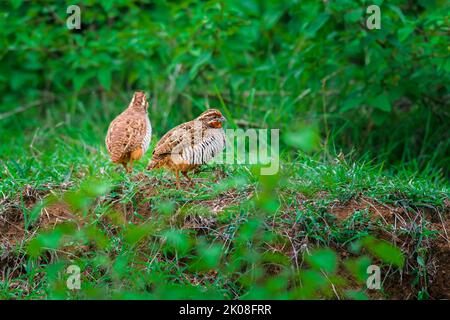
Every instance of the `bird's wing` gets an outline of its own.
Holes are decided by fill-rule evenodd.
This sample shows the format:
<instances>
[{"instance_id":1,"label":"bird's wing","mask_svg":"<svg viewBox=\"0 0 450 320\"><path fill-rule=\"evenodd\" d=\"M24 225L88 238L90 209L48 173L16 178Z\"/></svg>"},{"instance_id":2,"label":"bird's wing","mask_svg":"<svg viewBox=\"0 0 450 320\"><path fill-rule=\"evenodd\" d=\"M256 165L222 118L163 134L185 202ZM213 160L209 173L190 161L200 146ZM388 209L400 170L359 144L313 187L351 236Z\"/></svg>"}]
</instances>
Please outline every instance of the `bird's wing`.
<instances>
[{"instance_id":1,"label":"bird's wing","mask_svg":"<svg viewBox=\"0 0 450 320\"><path fill-rule=\"evenodd\" d=\"M120 158L126 154L135 150L140 147L147 131L147 120L141 115L133 113L123 113L115 119L111 123L107 133L106 142L107 147L113 158L117 159Z\"/></svg>"},{"instance_id":2,"label":"bird's wing","mask_svg":"<svg viewBox=\"0 0 450 320\"><path fill-rule=\"evenodd\" d=\"M175 147L183 145L188 143L187 137L193 136L193 131L194 129L190 122L187 122L176 127L171 130L164 135L159 141L155 147L153 153L153 157L161 157L172 153Z\"/></svg>"}]
</instances>

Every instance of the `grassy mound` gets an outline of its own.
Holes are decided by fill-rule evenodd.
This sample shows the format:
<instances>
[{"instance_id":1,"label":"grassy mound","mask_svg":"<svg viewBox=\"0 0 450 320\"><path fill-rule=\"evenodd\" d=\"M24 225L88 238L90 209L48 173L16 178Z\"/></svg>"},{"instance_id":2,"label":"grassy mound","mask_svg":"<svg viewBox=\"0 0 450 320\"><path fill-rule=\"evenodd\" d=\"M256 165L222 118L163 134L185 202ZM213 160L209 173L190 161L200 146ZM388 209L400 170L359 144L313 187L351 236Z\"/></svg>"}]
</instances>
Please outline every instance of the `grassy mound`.
<instances>
[{"instance_id":1,"label":"grassy mound","mask_svg":"<svg viewBox=\"0 0 450 320\"><path fill-rule=\"evenodd\" d=\"M347 161L344 157L328 160L316 160L306 157L282 163L278 176L260 176L258 168L249 166L208 166L194 176L194 187L183 184L181 190L175 190L173 175L160 171L144 172L145 161L141 161L133 174L129 175L110 165L104 151L85 149L86 154L79 153L78 169L68 166L69 172L54 172L72 158L67 157L52 168L56 178L51 182L36 177L49 177L47 166L36 167L40 160L29 158L29 163L4 163L7 174L2 181L4 195L0 213L0 267L2 274L0 296L6 298L212 298L226 299L247 298L357 298L390 298L405 299L450 297L446 274L449 264L449 189L445 182L402 172L389 173L374 165ZM366 288L367 268L370 264L381 268L381 285L379 290ZM72 265L80 268L80 290L67 290L67 268ZM20 176L20 168L29 165L34 176Z\"/></svg>"}]
</instances>

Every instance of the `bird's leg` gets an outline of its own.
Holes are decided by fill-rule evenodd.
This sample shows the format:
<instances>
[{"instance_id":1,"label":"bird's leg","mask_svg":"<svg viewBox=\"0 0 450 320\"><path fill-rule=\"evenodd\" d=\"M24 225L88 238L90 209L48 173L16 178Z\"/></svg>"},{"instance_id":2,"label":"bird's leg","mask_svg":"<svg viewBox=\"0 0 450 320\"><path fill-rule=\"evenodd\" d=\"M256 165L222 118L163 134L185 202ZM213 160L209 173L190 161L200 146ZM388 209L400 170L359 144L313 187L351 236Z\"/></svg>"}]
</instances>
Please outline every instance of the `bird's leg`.
<instances>
[{"instance_id":1,"label":"bird's leg","mask_svg":"<svg viewBox=\"0 0 450 320\"><path fill-rule=\"evenodd\" d=\"M127 166L127 162L123 162L120 164L122 164L124 168L127 173L130 172L127 170L129 170Z\"/></svg>"},{"instance_id":2,"label":"bird's leg","mask_svg":"<svg viewBox=\"0 0 450 320\"><path fill-rule=\"evenodd\" d=\"M176 185L177 189L180 189L179 173L179 170L176 170Z\"/></svg>"},{"instance_id":3,"label":"bird's leg","mask_svg":"<svg viewBox=\"0 0 450 320\"><path fill-rule=\"evenodd\" d=\"M182 171L183 176L187 178L188 180L188 184L191 185L192 185L192 180L188 175L187 171Z\"/></svg>"}]
</instances>

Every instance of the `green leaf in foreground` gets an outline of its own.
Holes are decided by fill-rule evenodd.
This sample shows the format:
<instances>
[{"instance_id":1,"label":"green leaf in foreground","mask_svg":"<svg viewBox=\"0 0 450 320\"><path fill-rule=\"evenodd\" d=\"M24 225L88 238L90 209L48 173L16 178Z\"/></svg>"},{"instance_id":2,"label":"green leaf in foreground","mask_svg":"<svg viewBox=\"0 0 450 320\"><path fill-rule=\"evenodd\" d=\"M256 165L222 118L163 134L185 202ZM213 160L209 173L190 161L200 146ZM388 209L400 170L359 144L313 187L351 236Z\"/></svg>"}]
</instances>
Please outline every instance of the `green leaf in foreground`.
<instances>
[{"instance_id":1,"label":"green leaf in foreground","mask_svg":"<svg viewBox=\"0 0 450 320\"><path fill-rule=\"evenodd\" d=\"M383 240L378 240L370 236L369 236L362 239L363 246L367 248L372 254L384 262L395 265L401 269L404 265L404 257L402 251L398 248Z\"/></svg>"},{"instance_id":2,"label":"green leaf in foreground","mask_svg":"<svg viewBox=\"0 0 450 320\"><path fill-rule=\"evenodd\" d=\"M66 223L58 225L54 230L48 232L44 232L38 235L34 238L29 241L26 248L28 254L32 257L37 257L46 249L57 249L61 244L64 238L64 237L73 235L76 229L76 225L72 223Z\"/></svg>"},{"instance_id":3,"label":"green leaf in foreground","mask_svg":"<svg viewBox=\"0 0 450 320\"><path fill-rule=\"evenodd\" d=\"M333 250L327 248L325 249L319 249L315 251L310 255L306 256L306 260L313 268L317 269L322 270L328 273L333 273L336 269L338 260L336 254Z\"/></svg>"},{"instance_id":4,"label":"green leaf in foreground","mask_svg":"<svg viewBox=\"0 0 450 320\"><path fill-rule=\"evenodd\" d=\"M164 232L163 236L166 242L165 245L165 249L169 251L169 252L173 252L175 251L181 253L185 253L190 249L192 245L192 241L189 236L185 231L173 229L171 229Z\"/></svg>"},{"instance_id":5,"label":"green leaf in foreground","mask_svg":"<svg viewBox=\"0 0 450 320\"><path fill-rule=\"evenodd\" d=\"M144 224L140 225L129 225L124 235L124 239L129 245L133 245L150 235L154 231L155 227L153 224Z\"/></svg>"},{"instance_id":6,"label":"green leaf in foreground","mask_svg":"<svg viewBox=\"0 0 450 320\"><path fill-rule=\"evenodd\" d=\"M359 300L369 300L369 299L365 293L361 291L349 290L345 292L346 297L350 298L348 299Z\"/></svg>"},{"instance_id":7,"label":"green leaf in foreground","mask_svg":"<svg viewBox=\"0 0 450 320\"><path fill-rule=\"evenodd\" d=\"M367 272L367 268L371 265L371 259L367 256L362 256L355 259L347 259L344 263L345 266L348 271L360 282L365 282L368 276Z\"/></svg>"},{"instance_id":8,"label":"green leaf in foreground","mask_svg":"<svg viewBox=\"0 0 450 320\"><path fill-rule=\"evenodd\" d=\"M212 270L218 267L221 259L223 250L221 244L209 244L203 241L197 246L198 255L196 259L192 262L191 269L198 271L203 271Z\"/></svg>"}]
</instances>

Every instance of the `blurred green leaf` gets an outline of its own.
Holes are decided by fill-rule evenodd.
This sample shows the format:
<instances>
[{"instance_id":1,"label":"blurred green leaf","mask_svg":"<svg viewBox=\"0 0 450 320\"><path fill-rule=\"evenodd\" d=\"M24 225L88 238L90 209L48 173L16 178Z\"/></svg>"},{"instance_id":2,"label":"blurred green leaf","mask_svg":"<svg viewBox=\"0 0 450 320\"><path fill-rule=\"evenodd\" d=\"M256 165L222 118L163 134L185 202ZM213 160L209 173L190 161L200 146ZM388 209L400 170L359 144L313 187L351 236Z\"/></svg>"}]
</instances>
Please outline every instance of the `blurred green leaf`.
<instances>
[{"instance_id":1,"label":"blurred green leaf","mask_svg":"<svg viewBox=\"0 0 450 320\"><path fill-rule=\"evenodd\" d=\"M111 70L103 68L99 70L98 77L100 83L106 90L110 90L112 81L112 74Z\"/></svg>"},{"instance_id":2,"label":"blurred green leaf","mask_svg":"<svg viewBox=\"0 0 450 320\"><path fill-rule=\"evenodd\" d=\"M211 58L211 52L205 52L201 54L200 54L196 60L195 61L190 71L189 70L189 74L191 81L196 76L200 68L204 65L208 63Z\"/></svg>"},{"instance_id":3,"label":"blurred green leaf","mask_svg":"<svg viewBox=\"0 0 450 320\"><path fill-rule=\"evenodd\" d=\"M64 237L68 237L73 235L76 229L76 225L72 223L65 223L57 226L52 230L47 232L43 232L39 234L28 242L26 249L28 254L32 257L38 257L44 250L49 249L57 249L62 243Z\"/></svg>"},{"instance_id":4,"label":"blurred green leaf","mask_svg":"<svg viewBox=\"0 0 450 320\"><path fill-rule=\"evenodd\" d=\"M344 15L344 19L348 22L353 23L357 22L361 18L363 14L363 10L361 8L357 8L357 9L352 10Z\"/></svg>"},{"instance_id":5,"label":"blurred green leaf","mask_svg":"<svg viewBox=\"0 0 450 320\"><path fill-rule=\"evenodd\" d=\"M309 255L304 256L306 260L314 269L322 270L328 273L333 273L336 271L338 260L336 254L333 250L329 249L319 249L314 251Z\"/></svg>"},{"instance_id":6,"label":"blurred green leaf","mask_svg":"<svg viewBox=\"0 0 450 320\"><path fill-rule=\"evenodd\" d=\"M155 231L155 227L153 224L147 223L146 224L138 225L128 225L124 235L124 240L130 245L134 245L143 239L151 235Z\"/></svg>"},{"instance_id":7,"label":"blurred green leaf","mask_svg":"<svg viewBox=\"0 0 450 320\"><path fill-rule=\"evenodd\" d=\"M350 272L359 282L364 283L367 279L368 275L367 273L367 269L372 263L371 259L370 258L366 256L362 256L354 259L347 259L344 263L346 269L350 271Z\"/></svg>"},{"instance_id":8,"label":"blurred green leaf","mask_svg":"<svg viewBox=\"0 0 450 320\"><path fill-rule=\"evenodd\" d=\"M168 215L174 212L175 206L175 202L172 200L163 200L165 201L158 202L156 206L158 211L159 212L165 215Z\"/></svg>"},{"instance_id":9,"label":"blurred green leaf","mask_svg":"<svg viewBox=\"0 0 450 320\"><path fill-rule=\"evenodd\" d=\"M323 12L318 15L309 26L307 30L306 29L306 34L307 34L311 37L313 37L327 22L330 18L330 15L327 13Z\"/></svg>"},{"instance_id":10,"label":"blurred green leaf","mask_svg":"<svg viewBox=\"0 0 450 320\"><path fill-rule=\"evenodd\" d=\"M219 265L223 250L222 245L218 244L209 244L205 242L201 242L197 248L198 254L198 258L194 260L191 266L192 270L202 271L213 270L219 266Z\"/></svg>"},{"instance_id":11,"label":"blurred green leaf","mask_svg":"<svg viewBox=\"0 0 450 320\"><path fill-rule=\"evenodd\" d=\"M345 292L345 295L349 298L355 300L369 300L369 299L365 293L361 291L349 290Z\"/></svg>"},{"instance_id":12,"label":"blurred green leaf","mask_svg":"<svg viewBox=\"0 0 450 320\"><path fill-rule=\"evenodd\" d=\"M404 257L402 251L398 248L383 240L378 240L370 236L367 236L361 240L364 246L374 255L381 260L386 263L392 264L400 268L403 268L404 262Z\"/></svg>"},{"instance_id":13,"label":"blurred green leaf","mask_svg":"<svg viewBox=\"0 0 450 320\"><path fill-rule=\"evenodd\" d=\"M299 131L286 133L283 137L285 143L290 146L300 149L305 152L311 152L318 149L320 142L320 138L318 128L314 126L309 126L311 127L306 127Z\"/></svg>"},{"instance_id":14,"label":"blurred green leaf","mask_svg":"<svg viewBox=\"0 0 450 320\"><path fill-rule=\"evenodd\" d=\"M190 250L192 246L192 242L189 236L186 232L182 230L171 229L166 231L163 234L166 244L165 246L167 250L171 251L175 251L180 253L183 254Z\"/></svg>"},{"instance_id":15,"label":"blurred green leaf","mask_svg":"<svg viewBox=\"0 0 450 320\"><path fill-rule=\"evenodd\" d=\"M391 112L392 108L388 95L385 93L383 93L379 95L370 99L368 102L369 105L382 111L387 112Z\"/></svg>"}]
</instances>

